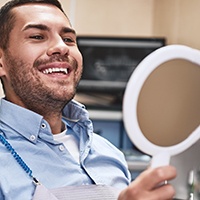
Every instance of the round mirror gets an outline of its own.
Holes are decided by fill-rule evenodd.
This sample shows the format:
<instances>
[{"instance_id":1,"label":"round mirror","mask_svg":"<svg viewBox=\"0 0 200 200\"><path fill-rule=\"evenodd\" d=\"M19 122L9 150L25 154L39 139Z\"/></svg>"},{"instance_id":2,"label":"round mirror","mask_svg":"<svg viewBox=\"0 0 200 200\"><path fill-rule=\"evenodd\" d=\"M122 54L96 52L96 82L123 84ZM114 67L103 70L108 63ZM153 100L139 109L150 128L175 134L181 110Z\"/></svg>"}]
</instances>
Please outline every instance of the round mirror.
<instances>
[{"instance_id":1,"label":"round mirror","mask_svg":"<svg viewBox=\"0 0 200 200\"><path fill-rule=\"evenodd\" d=\"M144 59L138 66L130 78L125 91L123 105L123 115L125 127L132 142L142 151L149 155L153 156L152 163L152 167L168 164L169 162L170 156L175 155L187 149L200 138L200 93L200 51L181 45L170 45L161 48L155 51Z\"/></svg>"}]
</instances>

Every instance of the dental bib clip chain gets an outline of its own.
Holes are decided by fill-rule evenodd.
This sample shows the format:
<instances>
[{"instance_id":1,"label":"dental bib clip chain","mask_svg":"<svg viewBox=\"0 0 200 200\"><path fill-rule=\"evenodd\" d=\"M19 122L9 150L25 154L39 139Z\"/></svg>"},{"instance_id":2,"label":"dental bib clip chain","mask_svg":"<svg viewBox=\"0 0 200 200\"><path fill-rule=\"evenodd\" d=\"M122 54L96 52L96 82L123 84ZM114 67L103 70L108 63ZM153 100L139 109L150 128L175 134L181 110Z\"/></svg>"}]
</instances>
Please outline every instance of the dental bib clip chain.
<instances>
[{"instance_id":1,"label":"dental bib clip chain","mask_svg":"<svg viewBox=\"0 0 200 200\"><path fill-rule=\"evenodd\" d=\"M12 155L13 157L22 168L32 179L33 183L36 185L40 184L38 180L34 177L33 178L32 171L23 160L18 154L8 141L0 134L0 141L7 149Z\"/></svg>"}]
</instances>

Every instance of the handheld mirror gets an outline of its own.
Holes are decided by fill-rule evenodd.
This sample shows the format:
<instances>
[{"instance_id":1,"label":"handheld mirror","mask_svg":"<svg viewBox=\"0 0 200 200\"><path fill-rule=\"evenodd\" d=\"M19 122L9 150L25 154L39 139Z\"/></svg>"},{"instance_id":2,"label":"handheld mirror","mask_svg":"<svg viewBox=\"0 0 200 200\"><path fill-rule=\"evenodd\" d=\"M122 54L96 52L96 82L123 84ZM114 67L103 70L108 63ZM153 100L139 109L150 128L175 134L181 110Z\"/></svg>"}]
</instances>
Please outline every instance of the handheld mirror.
<instances>
[{"instance_id":1,"label":"handheld mirror","mask_svg":"<svg viewBox=\"0 0 200 200\"><path fill-rule=\"evenodd\" d=\"M169 164L171 156L181 153L195 143L200 137L200 51L181 45L170 45L161 48L155 51L145 58L138 66L131 76L129 80L125 91L123 103L123 117L126 130L132 142L143 152L152 156L151 166L155 167Z\"/></svg>"}]
</instances>

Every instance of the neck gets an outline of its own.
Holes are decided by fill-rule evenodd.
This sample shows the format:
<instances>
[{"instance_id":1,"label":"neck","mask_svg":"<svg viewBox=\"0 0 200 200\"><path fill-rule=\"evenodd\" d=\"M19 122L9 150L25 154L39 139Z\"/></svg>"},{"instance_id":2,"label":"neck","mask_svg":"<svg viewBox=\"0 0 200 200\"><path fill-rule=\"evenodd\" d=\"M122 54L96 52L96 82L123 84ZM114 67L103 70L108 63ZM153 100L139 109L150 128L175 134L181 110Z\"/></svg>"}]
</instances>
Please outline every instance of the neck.
<instances>
[{"instance_id":1,"label":"neck","mask_svg":"<svg viewBox=\"0 0 200 200\"><path fill-rule=\"evenodd\" d=\"M48 117L43 116L45 117L44 118L49 124L51 128L52 133L55 134L61 133L61 132L65 130L65 126L63 122L62 121L62 115L58 115L60 116L56 115L55 116L53 115L48 115Z\"/></svg>"}]
</instances>

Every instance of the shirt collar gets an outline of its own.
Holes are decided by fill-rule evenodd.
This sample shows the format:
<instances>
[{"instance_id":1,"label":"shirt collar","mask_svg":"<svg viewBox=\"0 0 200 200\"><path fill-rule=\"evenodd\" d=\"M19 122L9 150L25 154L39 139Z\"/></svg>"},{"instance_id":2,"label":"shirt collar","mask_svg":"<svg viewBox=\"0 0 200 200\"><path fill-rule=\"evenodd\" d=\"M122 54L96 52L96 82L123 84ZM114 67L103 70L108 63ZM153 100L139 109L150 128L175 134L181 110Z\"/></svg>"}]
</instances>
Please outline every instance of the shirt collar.
<instances>
[{"instance_id":1,"label":"shirt collar","mask_svg":"<svg viewBox=\"0 0 200 200\"><path fill-rule=\"evenodd\" d=\"M82 127L84 126L88 128L85 129L89 129L89 133L93 132L93 127L90 119L89 118L89 114L87 110L86 110L84 105L74 100L72 100L65 106L62 113L64 121L67 121L67 124L73 129L74 126L79 125ZM75 129L74 131L76 132Z\"/></svg>"},{"instance_id":2,"label":"shirt collar","mask_svg":"<svg viewBox=\"0 0 200 200\"><path fill-rule=\"evenodd\" d=\"M42 116L30 110L26 109L22 107L12 103L4 99L1 99L0 104L0 121L7 126L13 129L14 128L17 132L25 137L30 140L31 136L34 135L38 134L42 124L43 118ZM24 117L19 117L22 116Z\"/></svg>"},{"instance_id":3,"label":"shirt collar","mask_svg":"<svg viewBox=\"0 0 200 200\"><path fill-rule=\"evenodd\" d=\"M64 108L62 113L64 118L70 120L68 121L77 122L81 120L81 118L85 118L84 119L88 117L88 114L86 110L85 111L85 106L82 104L74 100L73 100L69 102Z\"/></svg>"},{"instance_id":4,"label":"shirt collar","mask_svg":"<svg viewBox=\"0 0 200 200\"><path fill-rule=\"evenodd\" d=\"M39 132L42 126L42 125L47 124L46 125L49 130L49 132L51 132L49 124L44 120L42 116L32 111L12 103L8 101L3 98L3 99L0 100L0 121L4 124L5 124L11 128L14 128L18 133L22 135L29 140L33 134L36 137L38 137ZM72 100L64 107L63 112L63 117L64 121L68 123L72 128L78 124L84 124L84 126L89 126L90 132L91 130L91 121L89 120L89 116L87 111L86 110L84 105L74 100ZM19 116L23 116L24 117L19 117Z\"/></svg>"}]
</instances>

